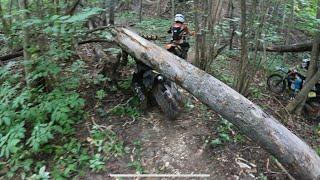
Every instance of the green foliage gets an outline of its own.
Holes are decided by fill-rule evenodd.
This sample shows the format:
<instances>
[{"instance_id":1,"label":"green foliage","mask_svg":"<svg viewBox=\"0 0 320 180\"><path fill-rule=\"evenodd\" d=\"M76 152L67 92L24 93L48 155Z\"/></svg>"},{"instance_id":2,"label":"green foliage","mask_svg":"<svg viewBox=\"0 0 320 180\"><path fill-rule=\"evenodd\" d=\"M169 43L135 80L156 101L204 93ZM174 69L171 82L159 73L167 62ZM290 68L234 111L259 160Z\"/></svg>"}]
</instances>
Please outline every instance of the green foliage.
<instances>
[{"instance_id":1,"label":"green foliage","mask_svg":"<svg viewBox=\"0 0 320 180\"><path fill-rule=\"evenodd\" d=\"M262 173L261 172L257 178L259 180L268 180L267 176L266 176Z\"/></svg>"},{"instance_id":2,"label":"green foliage","mask_svg":"<svg viewBox=\"0 0 320 180\"><path fill-rule=\"evenodd\" d=\"M142 149L141 145L141 141L137 140L133 142L135 150L134 153L135 151L134 157L130 163L129 162L128 166L134 168L136 172L136 173L141 174L145 172L145 171L142 165L141 160L141 149Z\"/></svg>"},{"instance_id":3,"label":"green foliage","mask_svg":"<svg viewBox=\"0 0 320 180\"><path fill-rule=\"evenodd\" d=\"M30 177L26 179L28 180L49 180L50 178L50 173L45 171L45 166L44 166L40 168L38 174L34 174Z\"/></svg>"},{"instance_id":4,"label":"green foliage","mask_svg":"<svg viewBox=\"0 0 320 180\"><path fill-rule=\"evenodd\" d=\"M28 139L27 144L32 147L32 150L36 152L39 151L40 147L41 144L45 144L46 143L51 139L53 139L52 129L51 125L52 127L53 122L50 122L50 124L39 124L35 125L30 138Z\"/></svg>"},{"instance_id":5,"label":"green foliage","mask_svg":"<svg viewBox=\"0 0 320 180\"><path fill-rule=\"evenodd\" d=\"M251 95L253 98L260 99L262 97L262 93L260 88L256 86L252 86L248 89L250 89Z\"/></svg>"},{"instance_id":6,"label":"green foliage","mask_svg":"<svg viewBox=\"0 0 320 180\"><path fill-rule=\"evenodd\" d=\"M299 29L307 32L311 34L315 33L318 29L319 22L316 18L317 8L317 1L312 0L310 1L300 0L295 3L294 10L295 16L297 17L297 21L295 21L295 27ZM288 6L286 10L289 11L291 8L291 6Z\"/></svg>"},{"instance_id":7,"label":"green foliage","mask_svg":"<svg viewBox=\"0 0 320 180\"><path fill-rule=\"evenodd\" d=\"M241 134L237 133L232 129L233 125L228 121L222 118L221 119L217 128L218 137L214 139L210 140L206 140L210 145L214 146L221 145L226 143L237 142L244 142L245 139L244 138Z\"/></svg>"},{"instance_id":8,"label":"green foliage","mask_svg":"<svg viewBox=\"0 0 320 180\"><path fill-rule=\"evenodd\" d=\"M103 129L97 125L94 125L90 133L91 133L92 140L90 143L94 145L97 149L97 151L101 153L101 152L105 153L106 158L111 157L115 157L122 156L124 153L123 141L119 140L117 136L114 132L107 129Z\"/></svg>"},{"instance_id":9,"label":"green foliage","mask_svg":"<svg viewBox=\"0 0 320 180\"><path fill-rule=\"evenodd\" d=\"M44 152L48 153L52 153L55 155L53 159L54 167L53 165L52 173L51 173L53 178L56 179L67 179L75 175L79 175L80 176L84 173L83 169L89 166L89 162L91 157L89 156L87 151L80 142L73 138L69 138L71 139L64 139L64 143L62 146L58 145L47 145L45 148Z\"/></svg>"},{"instance_id":10,"label":"green foliage","mask_svg":"<svg viewBox=\"0 0 320 180\"><path fill-rule=\"evenodd\" d=\"M130 98L128 102L124 104L120 104L111 109L110 112L111 114L121 116L126 116L130 117L135 118L139 117L141 115L140 111L137 107L139 103L139 99L136 97Z\"/></svg>"},{"instance_id":11,"label":"green foliage","mask_svg":"<svg viewBox=\"0 0 320 180\"><path fill-rule=\"evenodd\" d=\"M168 43L170 39L170 35L166 33L169 29L172 23L172 21L168 19L152 18L145 18L141 23L137 23L136 27L138 28L141 33L142 34L153 35L157 35L157 36L162 38L164 34L167 35L167 39L166 37L165 39Z\"/></svg>"},{"instance_id":12,"label":"green foliage","mask_svg":"<svg viewBox=\"0 0 320 180\"><path fill-rule=\"evenodd\" d=\"M320 146L315 149L317 154L320 156Z\"/></svg>"},{"instance_id":13,"label":"green foliage","mask_svg":"<svg viewBox=\"0 0 320 180\"><path fill-rule=\"evenodd\" d=\"M13 72L9 69L1 69L0 80L5 82L1 85L0 96L1 103L0 108L0 141L1 139L0 148L1 151L0 156L6 158L8 163L17 168L16 171L20 167L15 163L23 164L25 160L32 156L33 153L44 152L46 148L45 144L50 143L58 134L69 134L73 133L73 126L75 122L82 119L84 103L84 100L75 92L62 91L62 87L58 87L48 93L38 89L32 89L30 90L17 83L18 77L17 79L10 77ZM58 141L52 141L56 143Z\"/></svg>"},{"instance_id":14,"label":"green foliage","mask_svg":"<svg viewBox=\"0 0 320 180\"><path fill-rule=\"evenodd\" d=\"M29 179L49 179L51 175L54 179L69 178L77 174L81 174L81 168L88 167L90 158L85 148L78 141L73 138L75 132L74 125L84 119L84 110L85 102L77 91L84 78L84 62L74 59L74 49L75 39L82 37L86 30L83 26L87 19L103 10L98 8L90 8L84 9L72 16L59 15L55 14L57 8L48 1L44 1L41 7L37 7L35 2L28 5L30 16L28 17L23 14L27 11L13 8L12 13L5 17L11 20L10 33L5 39L12 46L21 47L26 34L21 30L28 29L28 35L32 37L31 42L26 50L30 55L29 59L16 63L9 63L5 66L0 66L0 158L10 170L5 177L10 178L17 173ZM99 83L107 78L100 76L91 82ZM51 172L46 172L45 168L50 162ZM34 86L27 86L25 82L37 84ZM98 98L102 98L104 93L98 92ZM62 2L60 8L67 7ZM26 17L22 21L20 16ZM41 161L45 157L47 161ZM41 13L45 10L46 14ZM112 149L112 151L120 151Z\"/></svg>"},{"instance_id":15,"label":"green foliage","mask_svg":"<svg viewBox=\"0 0 320 180\"><path fill-rule=\"evenodd\" d=\"M97 91L96 94L96 98L100 100L104 99L106 95L105 91L101 89L102 90Z\"/></svg>"},{"instance_id":16,"label":"green foliage","mask_svg":"<svg viewBox=\"0 0 320 180\"><path fill-rule=\"evenodd\" d=\"M129 18L132 22L137 22L139 20L138 17L137 13L134 11L127 11L117 14L117 21L121 23L122 22L127 22Z\"/></svg>"},{"instance_id":17,"label":"green foliage","mask_svg":"<svg viewBox=\"0 0 320 180\"><path fill-rule=\"evenodd\" d=\"M230 62L228 61L226 56L222 55L223 56L219 56L215 63L213 63L212 68L212 74L217 78L223 82L229 85L230 87L233 83L233 78L232 74L228 72L228 66L230 66Z\"/></svg>"},{"instance_id":18,"label":"green foliage","mask_svg":"<svg viewBox=\"0 0 320 180\"><path fill-rule=\"evenodd\" d=\"M130 78L128 78L119 82L119 86L121 89L128 90L131 88L132 78L131 76Z\"/></svg>"},{"instance_id":19,"label":"green foliage","mask_svg":"<svg viewBox=\"0 0 320 180\"><path fill-rule=\"evenodd\" d=\"M6 132L4 129L6 127L12 127L6 131L8 132L3 134L1 132L0 136L1 137L0 140L1 141L0 146L1 150L0 157L10 158L10 154L16 153L20 150L21 146L19 143L22 141L25 136L25 131L26 131L24 127L24 122L21 122L21 123L9 126L6 126L2 128L3 130L2 132Z\"/></svg>"},{"instance_id":20,"label":"green foliage","mask_svg":"<svg viewBox=\"0 0 320 180\"><path fill-rule=\"evenodd\" d=\"M124 116L134 117L138 117L140 116L140 112L139 109L135 108L137 107L126 106L122 107L124 106L120 106L116 108L111 111L112 114L123 116L126 115Z\"/></svg>"},{"instance_id":21,"label":"green foliage","mask_svg":"<svg viewBox=\"0 0 320 180\"><path fill-rule=\"evenodd\" d=\"M90 165L89 167L94 171L99 171L103 170L105 166L104 166L105 164L103 159L101 155L99 154L95 154L92 160L90 160Z\"/></svg>"},{"instance_id":22,"label":"green foliage","mask_svg":"<svg viewBox=\"0 0 320 180\"><path fill-rule=\"evenodd\" d=\"M90 132L91 137L88 140L94 147L98 153L95 154L89 162L89 167L94 171L100 171L105 169L105 161L112 157L117 157L121 156L125 153L123 145L123 141L121 141L113 131L107 129L103 129L106 128L95 124L92 128Z\"/></svg>"},{"instance_id":23,"label":"green foliage","mask_svg":"<svg viewBox=\"0 0 320 180\"><path fill-rule=\"evenodd\" d=\"M103 9L95 7L93 8L88 8L84 9L79 13L75 14L77 15L69 16L61 16L60 19L66 23L80 23L85 21L90 17L93 15L100 13ZM58 18L57 17L57 16L53 16L52 19Z\"/></svg>"}]
</instances>

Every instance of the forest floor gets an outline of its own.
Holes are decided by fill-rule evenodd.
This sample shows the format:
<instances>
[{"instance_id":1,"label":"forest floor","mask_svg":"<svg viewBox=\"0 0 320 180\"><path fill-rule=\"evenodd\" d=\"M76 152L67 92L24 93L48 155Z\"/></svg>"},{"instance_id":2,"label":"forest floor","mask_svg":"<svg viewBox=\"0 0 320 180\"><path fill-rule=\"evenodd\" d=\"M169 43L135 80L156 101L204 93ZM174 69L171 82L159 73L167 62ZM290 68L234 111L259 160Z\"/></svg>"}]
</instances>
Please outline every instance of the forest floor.
<instances>
[{"instance_id":1,"label":"forest floor","mask_svg":"<svg viewBox=\"0 0 320 180\"><path fill-rule=\"evenodd\" d=\"M83 143L88 138L91 125L96 124L114 132L123 143L122 145L126 152L121 156L110 158L106 164L105 171L98 173L87 172L84 179L110 179L109 174L145 173L178 174L210 174L210 179L284 179L286 175L276 162L277 160L253 141L242 134L236 128L184 90L182 91L187 103L181 116L176 121L169 121L157 107L151 107L146 111L141 112L130 105L132 94L129 88L131 75L134 69L134 64L128 67L122 67L120 84L125 87L122 91L112 91L110 87L104 86L108 94L100 103L94 97L99 87L86 87L82 92L85 96L88 103L87 108L89 115L86 123L79 126L78 136ZM288 128L315 148L320 144L319 136L315 130L316 123L287 114L283 107L287 102L285 97L276 97L266 90L265 81L267 75L261 72L255 79L253 93L249 99L259 105L267 112L273 115L278 119ZM218 69L217 76L227 81L235 75L233 70L238 64L237 58L222 59L215 62L215 69ZM101 110L106 111L114 106L123 107L120 113L101 114ZM95 64L93 60L89 60L87 64L87 70L95 74Z\"/></svg>"}]
</instances>

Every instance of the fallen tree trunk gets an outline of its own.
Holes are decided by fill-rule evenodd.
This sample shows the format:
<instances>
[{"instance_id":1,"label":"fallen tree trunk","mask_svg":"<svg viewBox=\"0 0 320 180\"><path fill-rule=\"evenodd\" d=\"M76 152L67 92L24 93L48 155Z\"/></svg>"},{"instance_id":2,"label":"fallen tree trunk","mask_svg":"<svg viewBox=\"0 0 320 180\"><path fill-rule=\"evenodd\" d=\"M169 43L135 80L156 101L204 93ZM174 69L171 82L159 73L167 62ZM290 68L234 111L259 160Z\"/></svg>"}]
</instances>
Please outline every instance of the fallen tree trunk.
<instances>
[{"instance_id":1,"label":"fallen tree trunk","mask_svg":"<svg viewBox=\"0 0 320 180\"><path fill-rule=\"evenodd\" d=\"M320 179L320 159L313 149L286 128L273 117L263 112L260 108L228 86L212 76L190 64L184 60L174 55L154 44L146 40L129 30L124 28L113 28L112 32L114 39L124 51L128 52L132 56L162 73L169 78L177 83L221 115L232 123L253 140L257 142L265 149L277 158L290 172L294 176L300 179Z\"/></svg>"},{"instance_id":2,"label":"fallen tree trunk","mask_svg":"<svg viewBox=\"0 0 320 180\"><path fill-rule=\"evenodd\" d=\"M312 42L303 42L305 43L300 43L288 45L271 46L267 47L266 48L265 50L268 52L278 52L282 53L289 52L302 52L311 51L312 49ZM263 48L259 48L260 51L263 51L264 49Z\"/></svg>"},{"instance_id":3,"label":"fallen tree trunk","mask_svg":"<svg viewBox=\"0 0 320 180\"><path fill-rule=\"evenodd\" d=\"M19 52L14 52L14 53L3 56L0 57L0 61L5 61L15 58L23 56L23 51L17 51Z\"/></svg>"}]
</instances>

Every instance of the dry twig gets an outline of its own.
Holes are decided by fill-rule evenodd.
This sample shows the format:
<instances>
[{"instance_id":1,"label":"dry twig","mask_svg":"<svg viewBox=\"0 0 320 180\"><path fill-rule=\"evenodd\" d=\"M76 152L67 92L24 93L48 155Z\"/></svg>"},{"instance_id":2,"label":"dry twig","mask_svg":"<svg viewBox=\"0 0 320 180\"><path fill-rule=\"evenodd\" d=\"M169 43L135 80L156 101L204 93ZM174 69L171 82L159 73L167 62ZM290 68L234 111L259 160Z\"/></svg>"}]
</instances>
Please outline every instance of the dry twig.
<instances>
[{"instance_id":1,"label":"dry twig","mask_svg":"<svg viewBox=\"0 0 320 180\"><path fill-rule=\"evenodd\" d=\"M290 180L295 180L295 178L289 174L289 173L278 160L275 160L276 165L285 173Z\"/></svg>"}]
</instances>

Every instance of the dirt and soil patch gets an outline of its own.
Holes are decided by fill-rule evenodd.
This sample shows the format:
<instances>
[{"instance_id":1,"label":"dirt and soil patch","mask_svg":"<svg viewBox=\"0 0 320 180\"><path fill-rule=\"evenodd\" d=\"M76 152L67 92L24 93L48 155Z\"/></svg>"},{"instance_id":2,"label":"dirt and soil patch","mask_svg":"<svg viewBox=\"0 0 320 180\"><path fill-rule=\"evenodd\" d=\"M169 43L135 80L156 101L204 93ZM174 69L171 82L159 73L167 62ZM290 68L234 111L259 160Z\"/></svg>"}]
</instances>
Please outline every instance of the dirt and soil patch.
<instances>
[{"instance_id":1,"label":"dirt and soil patch","mask_svg":"<svg viewBox=\"0 0 320 180\"><path fill-rule=\"evenodd\" d=\"M269 154L254 142L236 130L236 127L226 123L224 119L212 111L191 95L180 89L187 100L183 113L176 121L169 121L156 106L150 108L146 111L139 111L140 115L136 117L126 114L112 114L101 117L101 108L106 111L118 105L127 105L132 96L130 89L113 91L110 91L111 87L107 85L103 87L89 87L83 92L86 96L91 105L87 106L87 111L91 113L86 124L90 127L94 123L104 126L116 133L120 140L123 141L123 145L126 152L121 156L111 158L107 161L105 171L98 173L88 172L84 179L110 179L109 174L112 173L130 174L138 172L142 173L181 174L210 174L210 179L254 179L258 178L279 179L283 179L287 176L278 166L274 157ZM288 128L312 145L319 144L311 137L316 137L312 128L315 124L311 122L299 119L297 117L287 118L282 106L285 102L280 99L275 99L272 95L268 95L268 91L264 87L264 82L260 81L258 87L262 95L258 95L251 97L254 102L262 106L268 113L272 114L282 121ZM108 95L102 102L99 109L96 101L93 97L100 88L104 88ZM133 70L133 66L127 66L121 68L121 80L129 81ZM227 62L219 65L232 75L231 69L238 62L230 59ZM89 133L88 128L82 128L79 134L84 140ZM94 73L94 63L90 62L87 67ZM262 74L258 73L259 78L264 79Z\"/></svg>"}]
</instances>

